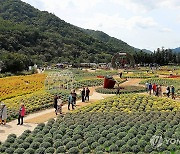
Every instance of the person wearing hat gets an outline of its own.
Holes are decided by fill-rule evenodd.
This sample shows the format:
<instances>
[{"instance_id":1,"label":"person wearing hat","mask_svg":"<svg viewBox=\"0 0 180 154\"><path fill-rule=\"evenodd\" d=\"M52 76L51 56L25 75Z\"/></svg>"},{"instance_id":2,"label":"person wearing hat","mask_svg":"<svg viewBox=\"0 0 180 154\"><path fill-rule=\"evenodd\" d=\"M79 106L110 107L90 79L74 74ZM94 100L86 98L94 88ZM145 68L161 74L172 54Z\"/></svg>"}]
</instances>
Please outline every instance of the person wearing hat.
<instances>
[{"instance_id":1,"label":"person wearing hat","mask_svg":"<svg viewBox=\"0 0 180 154\"><path fill-rule=\"evenodd\" d=\"M21 106L19 110L18 123L17 125L23 125L23 119L25 115L25 111L26 112L24 104L21 104Z\"/></svg>"},{"instance_id":2,"label":"person wearing hat","mask_svg":"<svg viewBox=\"0 0 180 154\"><path fill-rule=\"evenodd\" d=\"M6 124L7 114L7 109L6 105L2 102L1 104L0 115L0 124L6 125L4 124Z\"/></svg>"}]
</instances>

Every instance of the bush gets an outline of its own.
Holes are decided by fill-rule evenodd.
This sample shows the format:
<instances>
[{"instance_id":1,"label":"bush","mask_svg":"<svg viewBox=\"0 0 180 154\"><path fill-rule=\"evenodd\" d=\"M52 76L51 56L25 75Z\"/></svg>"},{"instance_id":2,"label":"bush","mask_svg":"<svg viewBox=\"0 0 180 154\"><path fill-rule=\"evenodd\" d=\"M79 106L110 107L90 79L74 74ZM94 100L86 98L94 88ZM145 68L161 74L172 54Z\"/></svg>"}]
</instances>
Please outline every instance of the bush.
<instances>
[{"instance_id":1,"label":"bush","mask_svg":"<svg viewBox=\"0 0 180 154\"><path fill-rule=\"evenodd\" d=\"M40 144L39 142L33 142L30 146L30 148L35 149L35 150L39 148Z\"/></svg>"},{"instance_id":2,"label":"bush","mask_svg":"<svg viewBox=\"0 0 180 154\"><path fill-rule=\"evenodd\" d=\"M61 153L65 153L66 151L64 147L65 146L61 146L57 148L56 153L57 154Z\"/></svg>"},{"instance_id":3,"label":"bush","mask_svg":"<svg viewBox=\"0 0 180 154\"><path fill-rule=\"evenodd\" d=\"M14 143L10 146L13 148L17 149L19 145L18 143Z\"/></svg>"},{"instance_id":4,"label":"bush","mask_svg":"<svg viewBox=\"0 0 180 154\"><path fill-rule=\"evenodd\" d=\"M104 144L105 147L109 147L112 143L109 141L105 141Z\"/></svg>"},{"instance_id":5,"label":"bush","mask_svg":"<svg viewBox=\"0 0 180 154\"><path fill-rule=\"evenodd\" d=\"M46 149L42 147L41 147L35 151L35 154L44 154Z\"/></svg>"},{"instance_id":6,"label":"bush","mask_svg":"<svg viewBox=\"0 0 180 154\"><path fill-rule=\"evenodd\" d=\"M90 145L94 142L94 138L92 137L90 137L86 139L87 144Z\"/></svg>"},{"instance_id":7,"label":"bush","mask_svg":"<svg viewBox=\"0 0 180 154\"><path fill-rule=\"evenodd\" d=\"M8 137L6 141L6 142L13 143L14 143L14 142L16 138L12 137Z\"/></svg>"},{"instance_id":8,"label":"bush","mask_svg":"<svg viewBox=\"0 0 180 154\"><path fill-rule=\"evenodd\" d=\"M82 150L82 153L90 153L90 149L88 147L84 147Z\"/></svg>"},{"instance_id":9,"label":"bush","mask_svg":"<svg viewBox=\"0 0 180 154\"><path fill-rule=\"evenodd\" d=\"M119 140L114 143L119 147L121 147L127 143L122 140Z\"/></svg>"},{"instance_id":10,"label":"bush","mask_svg":"<svg viewBox=\"0 0 180 154\"><path fill-rule=\"evenodd\" d=\"M40 144L40 147L42 147L46 149L47 148L51 147L51 143L47 142L44 142Z\"/></svg>"},{"instance_id":11,"label":"bush","mask_svg":"<svg viewBox=\"0 0 180 154\"><path fill-rule=\"evenodd\" d=\"M27 148L29 149L26 149L25 153L28 154L34 154L35 152L35 150L31 148Z\"/></svg>"},{"instance_id":12,"label":"bush","mask_svg":"<svg viewBox=\"0 0 180 154\"><path fill-rule=\"evenodd\" d=\"M145 148L145 152L149 153L153 151L153 150L152 146L148 145L146 145Z\"/></svg>"},{"instance_id":13,"label":"bush","mask_svg":"<svg viewBox=\"0 0 180 154\"><path fill-rule=\"evenodd\" d=\"M46 137L48 138L44 138L43 142L47 142L51 144L52 146L53 142L53 139L50 137Z\"/></svg>"},{"instance_id":14,"label":"bush","mask_svg":"<svg viewBox=\"0 0 180 154\"><path fill-rule=\"evenodd\" d=\"M79 146L83 141L83 139L77 139L76 142Z\"/></svg>"},{"instance_id":15,"label":"bush","mask_svg":"<svg viewBox=\"0 0 180 154\"><path fill-rule=\"evenodd\" d=\"M140 146L136 145L133 145L132 148L131 148L134 153L136 153L140 152Z\"/></svg>"},{"instance_id":16,"label":"bush","mask_svg":"<svg viewBox=\"0 0 180 154\"><path fill-rule=\"evenodd\" d=\"M129 145L123 145L120 149L122 153L128 152L132 150L131 149Z\"/></svg>"},{"instance_id":17,"label":"bush","mask_svg":"<svg viewBox=\"0 0 180 154\"><path fill-rule=\"evenodd\" d=\"M73 147L69 149L68 154L78 154L79 153L79 149L77 147Z\"/></svg>"},{"instance_id":18,"label":"bush","mask_svg":"<svg viewBox=\"0 0 180 154\"><path fill-rule=\"evenodd\" d=\"M50 147L46 149L45 152L45 153L50 154L54 154L55 150L53 147Z\"/></svg>"},{"instance_id":19,"label":"bush","mask_svg":"<svg viewBox=\"0 0 180 154\"><path fill-rule=\"evenodd\" d=\"M63 140L63 144L65 145L69 142L73 140L70 138L65 138L67 139Z\"/></svg>"},{"instance_id":20,"label":"bush","mask_svg":"<svg viewBox=\"0 0 180 154\"><path fill-rule=\"evenodd\" d=\"M76 147L77 145L75 141L71 141L66 144L66 149L69 149L73 147Z\"/></svg>"},{"instance_id":21,"label":"bush","mask_svg":"<svg viewBox=\"0 0 180 154\"><path fill-rule=\"evenodd\" d=\"M61 146L63 146L63 144L61 140L58 140L54 142L53 147L56 149Z\"/></svg>"},{"instance_id":22,"label":"bush","mask_svg":"<svg viewBox=\"0 0 180 154\"><path fill-rule=\"evenodd\" d=\"M33 142L43 143L41 142L43 142L43 138L38 137L34 139Z\"/></svg>"},{"instance_id":23,"label":"bush","mask_svg":"<svg viewBox=\"0 0 180 154\"><path fill-rule=\"evenodd\" d=\"M105 144L103 143L107 140L106 139L105 137L101 137L98 141L98 143L103 144Z\"/></svg>"},{"instance_id":24,"label":"bush","mask_svg":"<svg viewBox=\"0 0 180 154\"><path fill-rule=\"evenodd\" d=\"M33 141L33 137L30 137L30 136L26 138L25 141L26 142L31 144Z\"/></svg>"},{"instance_id":25,"label":"bush","mask_svg":"<svg viewBox=\"0 0 180 154\"><path fill-rule=\"evenodd\" d=\"M25 153L25 149L23 148L19 148L15 150L14 153L15 154L24 154Z\"/></svg>"},{"instance_id":26,"label":"bush","mask_svg":"<svg viewBox=\"0 0 180 154\"><path fill-rule=\"evenodd\" d=\"M110 152L114 152L118 151L118 146L114 144L110 146L109 149Z\"/></svg>"},{"instance_id":27,"label":"bush","mask_svg":"<svg viewBox=\"0 0 180 154\"><path fill-rule=\"evenodd\" d=\"M88 147L88 146L87 142L82 142L79 146L80 149L83 149L84 147Z\"/></svg>"},{"instance_id":28,"label":"bush","mask_svg":"<svg viewBox=\"0 0 180 154\"><path fill-rule=\"evenodd\" d=\"M30 144L31 143L25 142L21 144L20 143L19 148L24 148L25 149L29 148Z\"/></svg>"},{"instance_id":29,"label":"bush","mask_svg":"<svg viewBox=\"0 0 180 154\"><path fill-rule=\"evenodd\" d=\"M5 151L5 153L9 154L13 154L13 153L15 150L15 148L9 147L11 148L7 148Z\"/></svg>"}]
</instances>

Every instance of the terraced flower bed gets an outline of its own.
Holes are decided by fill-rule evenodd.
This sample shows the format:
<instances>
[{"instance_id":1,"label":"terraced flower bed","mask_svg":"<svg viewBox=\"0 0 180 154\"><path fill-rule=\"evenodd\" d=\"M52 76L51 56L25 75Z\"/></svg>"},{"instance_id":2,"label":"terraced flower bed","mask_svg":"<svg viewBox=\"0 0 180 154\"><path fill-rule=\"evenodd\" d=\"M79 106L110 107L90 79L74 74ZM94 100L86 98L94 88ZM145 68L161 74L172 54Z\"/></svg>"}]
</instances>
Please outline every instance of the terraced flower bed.
<instances>
[{"instance_id":1,"label":"terraced flower bed","mask_svg":"<svg viewBox=\"0 0 180 154\"><path fill-rule=\"evenodd\" d=\"M145 88L140 86L127 86L123 87L120 87L120 93L119 91L120 94L133 93L144 92L145 90ZM96 92L106 94L116 94L117 92L117 87L112 89L102 88L104 87L100 87L96 89Z\"/></svg>"},{"instance_id":2,"label":"terraced flower bed","mask_svg":"<svg viewBox=\"0 0 180 154\"><path fill-rule=\"evenodd\" d=\"M172 138L177 140L180 136L180 113L179 111L180 107L177 102L150 96L127 94L106 99L74 111L74 112L67 114L63 117L58 117L56 121L53 119L49 120L47 124L40 124L31 132L27 130L21 136L17 137L13 134L9 135L7 139L0 147L0 152L9 154L16 153L20 154L27 153L37 154L44 153L56 154L63 153L73 154L80 153L93 153L97 154L106 153L123 153L132 154L136 153L141 154L171 153L178 154L180 153L180 148L178 144L172 144L166 140ZM154 135L160 136L164 139L161 146L157 147L152 144L151 140Z\"/></svg>"},{"instance_id":3,"label":"terraced flower bed","mask_svg":"<svg viewBox=\"0 0 180 154\"><path fill-rule=\"evenodd\" d=\"M123 74L123 77L126 78L144 78L142 79L150 78L154 78L159 76L157 74L149 73L130 73L132 74L128 73L127 74Z\"/></svg>"}]
</instances>

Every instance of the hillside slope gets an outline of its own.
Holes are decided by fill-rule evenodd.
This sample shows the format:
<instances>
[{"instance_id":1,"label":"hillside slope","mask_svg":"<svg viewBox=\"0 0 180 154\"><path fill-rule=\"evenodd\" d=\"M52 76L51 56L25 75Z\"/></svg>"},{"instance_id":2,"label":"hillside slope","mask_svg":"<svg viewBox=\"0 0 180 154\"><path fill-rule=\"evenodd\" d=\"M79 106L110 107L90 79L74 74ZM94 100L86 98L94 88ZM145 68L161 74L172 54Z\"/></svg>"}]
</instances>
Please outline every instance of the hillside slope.
<instances>
[{"instance_id":1,"label":"hillside slope","mask_svg":"<svg viewBox=\"0 0 180 154\"><path fill-rule=\"evenodd\" d=\"M45 11L40 11L36 9L30 5L19 0L0 0L0 52L6 53L7 52L17 52L22 54L29 55L36 63L53 62L69 62L73 63L86 62L109 62L113 54L120 51L133 52L134 48L129 46L125 42L117 46L112 43L107 43L102 40L96 39L78 28L60 19L53 14L49 13ZM112 41L109 42L114 42L114 40Z\"/></svg>"}]
</instances>

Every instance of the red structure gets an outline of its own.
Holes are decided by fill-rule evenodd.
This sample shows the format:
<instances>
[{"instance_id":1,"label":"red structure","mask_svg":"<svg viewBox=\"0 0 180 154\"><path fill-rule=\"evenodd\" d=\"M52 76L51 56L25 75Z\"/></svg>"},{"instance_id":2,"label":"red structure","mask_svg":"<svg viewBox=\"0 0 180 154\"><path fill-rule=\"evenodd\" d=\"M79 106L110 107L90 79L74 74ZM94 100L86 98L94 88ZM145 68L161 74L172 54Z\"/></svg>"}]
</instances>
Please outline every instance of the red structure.
<instances>
[{"instance_id":1,"label":"red structure","mask_svg":"<svg viewBox=\"0 0 180 154\"><path fill-rule=\"evenodd\" d=\"M114 86L116 82L112 77L105 77L104 80L104 88L106 88L110 89L114 88Z\"/></svg>"}]
</instances>

